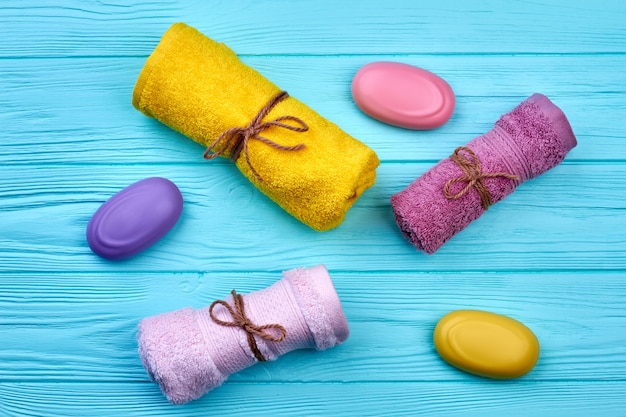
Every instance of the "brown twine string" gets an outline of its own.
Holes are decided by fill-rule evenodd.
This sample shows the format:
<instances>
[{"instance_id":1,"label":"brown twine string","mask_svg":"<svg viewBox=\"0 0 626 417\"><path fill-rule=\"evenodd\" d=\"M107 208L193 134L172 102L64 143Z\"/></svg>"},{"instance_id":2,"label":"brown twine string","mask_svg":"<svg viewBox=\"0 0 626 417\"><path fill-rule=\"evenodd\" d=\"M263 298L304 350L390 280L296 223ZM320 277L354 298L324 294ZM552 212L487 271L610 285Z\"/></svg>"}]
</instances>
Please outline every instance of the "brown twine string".
<instances>
[{"instance_id":1,"label":"brown twine string","mask_svg":"<svg viewBox=\"0 0 626 417\"><path fill-rule=\"evenodd\" d=\"M219 325L230 327L239 327L245 331L247 335L248 343L252 352L257 360L264 362L266 359L258 348L256 341L255 336L274 342L278 342L282 341L286 338L287 332L285 328L279 324L268 324L259 326L252 323L250 319L246 316L244 306L243 296L232 290L234 308L223 300L217 300L212 303L209 308L209 314L212 320ZM224 321L214 316L213 311L214 307L219 304L227 309L234 321ZM272 329L279 331L280 335L276 336L265 330Z\"/></svg>"},{"instance_id":2,"label":"brown twine string","mask_svg":"<svg viewBox=\"0 0 626 417\"><path fill-rule=\"evenodd\" d=\"M485 178L503 177L513 180L519 180L518 176L510 174L506 172L483 173L480 161L476 155L469 147L462 146L457 148L449 158L457 165L461 168L465 175L448 180L444 187L444 193L447 199L458 199L467 193L471 188L475 188L481 199L481 203L484 210L493 204L491 196L484 182ZM466 186L456 194L451 194L450 189L451 185L458 182L467 182ZM469 158L461 153L462 150L469 155Z\"/></svg>"},{"instance_id":3,"label":"brown twine string","mask_svg":"<svg viewBox=\"0 0 626 417\"><path fill-rule=\"evenodd\" d=\"M274 126L297 132L304 132L309 129L307 125L304 121L297 117L289 115L279 117L271 121L263 122L263 120L277 104L289 97L287 91L281 91L264 106L247 126L231 128L223 132L205 151L203 155L205 159L209 160L221 155L228 149L230 150L230 160L235 162L243 151L247 163L251 171L258 181L262 183L262 179L251 163L248 151L248 143L250 139L257 139L279 150L294 151L304 148L305 144L300 144L293 146L285 146L259 135L264 131ZM225 141L226 145L220 151L214 151L214 149L221 141ZM285 121L290 121L295 122L298 126L282 123Z\"/></svg>"}]
</instances>

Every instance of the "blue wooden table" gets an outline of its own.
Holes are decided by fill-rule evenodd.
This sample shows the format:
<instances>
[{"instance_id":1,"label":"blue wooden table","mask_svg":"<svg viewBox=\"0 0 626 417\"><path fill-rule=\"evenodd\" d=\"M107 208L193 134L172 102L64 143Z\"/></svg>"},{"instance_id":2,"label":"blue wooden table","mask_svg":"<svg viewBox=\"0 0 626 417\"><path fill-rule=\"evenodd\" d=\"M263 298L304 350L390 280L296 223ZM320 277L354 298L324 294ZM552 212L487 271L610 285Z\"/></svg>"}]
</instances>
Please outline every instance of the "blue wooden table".
<instances>
[{"instance_id":1,"label":"blue wooden table","mask_svg":"<svg viewBox=\"0 0 626 417\"><path fill-rule=\"evenodd\" d=\"M312 416L626 416L626 3L620 0L516 1L411 0L221 1L151 0L69 1L3 0L0 10L0 416L205 416L209 415ZM254 188L227 160L204 162L201 146L134 110L130 97L139 72L166 29L179 20L230 46L245 62L376 151L381 160L376 184L359 199L340 227L320 234L294 219ZM170 405L142 367L135 340L137 324L144 317L189 306L199 308L225 296L233 287L244 293L267 287L280 278L281 271L324 263L332 276L350 324L351 336L343 345L324 351L296 351L232 375L226 384L197 401L181 406ZM388 199L460 145L489 130L498 117L536 91L547 95L567 114L579 142L560 166L524 184L431 256L416 251L398 232ZM535 331L542 348L538 365L522 379L496 381L470 375L444 363L433 348L432 332L437 321L448 312L468 308L486 310L514 317ZM84 235L88 221L101 204L126 185L151 176L167 177L179 186L186 202L180 221L166 237L140 255L121 263L102 259L90 251ZM379 123L357 110L350 93L350 81L361 65L382 60L402 62L428 69L449 81L458 98L451 121L433 131L410 131Z\"/></svg>"}]
</instances>

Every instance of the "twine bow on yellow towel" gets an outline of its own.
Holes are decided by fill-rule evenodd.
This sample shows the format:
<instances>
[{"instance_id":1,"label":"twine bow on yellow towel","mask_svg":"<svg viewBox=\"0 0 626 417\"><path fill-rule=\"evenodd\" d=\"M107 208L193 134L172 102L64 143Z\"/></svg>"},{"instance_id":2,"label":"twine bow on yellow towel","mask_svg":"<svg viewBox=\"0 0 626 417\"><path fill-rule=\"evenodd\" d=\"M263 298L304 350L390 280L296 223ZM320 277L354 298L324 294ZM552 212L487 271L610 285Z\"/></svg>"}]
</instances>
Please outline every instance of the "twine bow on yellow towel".
<instances>
[{"instance_id":1,"label":"twine bow on yellow towel","mask_svg":"<svg viewBox=\"0 0 626 417\"><path fill-rule=\"evenodd\" d=\"M483 173L480 161L477 156L469 147L462 146L457 148L449 158L463 171L465 175L448 180L444 187L444 193L447 199L458 199L467 193L471 188L475 188L481 199L481 205L485 211L493 204L491 195L484 182L485 178L503 177L513 180L519 180L518 176L503 172ZM451 185L458 182L466 182L465 187L455 194L450 193ZM469 157L462 154L461 151L465 152Z\"/></svg>"},{"instance_id":2,"label":"twine bow on yellow towel","mask_svg":"<svg viewBox=\"0 0 626 417\"><path fill-rule=\"evenodd\" d=\"M304 121L297 117L289 115L278 117L274 120L263 122L263 120L277 104L289 97L287 91L281 91L276 95L266 104L246 127L237 127L231 128L223 132L219 136L212 144L208 146L204 154L204 159L212 159L222 154L229 149L231 161L236 162L243 150L243 152L247 163L251 171L258 181L262 183L262 178L253 166L250 160L248 149L248 143L250 139L257 139L277 149L288 151L294 151L304 148L305 144L300 144L292 146L285 146L259 135L259 134L273 126L286 129L297 132L304 132L309 129L307 125ZM219 151L214 151L215 147L222 142L226 142ZM298 126L282 123L285 121L290 121L295 122Z\"/></svg>"},{"instance_id":3,"label":"twine bow on yellow towel","mask_svg":"<svg viewBox=\"0 0 626 417\"><path fill-rule=\"evenodd\" d=\"M145 115L156 119L205 147L204 158L212 159L219 155L232 159L237 169L263 193L294 217L315 230L326 231L340 225L351 207L365 191L375 183L378 157L370 147L356 139L301 101L282 91L280 87L246 64L226 44L213 40L192 27L180 22L174 24L168 29L142 69L133 92L132 104Z\"/></svg>"}]
</instances>

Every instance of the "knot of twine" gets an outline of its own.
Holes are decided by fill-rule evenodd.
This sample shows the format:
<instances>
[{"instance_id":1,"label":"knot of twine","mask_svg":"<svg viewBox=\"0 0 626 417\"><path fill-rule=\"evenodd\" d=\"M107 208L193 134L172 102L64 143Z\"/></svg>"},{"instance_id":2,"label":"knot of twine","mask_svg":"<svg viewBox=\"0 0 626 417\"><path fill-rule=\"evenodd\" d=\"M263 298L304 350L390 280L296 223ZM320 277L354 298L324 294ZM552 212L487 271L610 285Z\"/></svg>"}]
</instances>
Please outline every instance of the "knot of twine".
<instances>
[{"instance_id":1,"label":"knot of twine","mask_svg":"<svg viewBox=\"0 0 626 417\"><path fill-rule=\"evenodd\" d=\"M217 300L212 303L209 308L209 314L212 320L219 325L230 327L239 327L246 332L248 343L252 352L257 360L263 362L267 360L258 348L256 341L255 336L274 342L279 342L284 340L287 335L287 331L281 324L276 324L256 325L246 316L244 306L243 296L232 290L234 308L223 300ZM218 304L224 306L234 320L230 321L224 321L214 316L213 311L214 307ZM280 335L276 336L266 330L270 329L277 330Z\"/></svg>"},{"instance_id":2,"label":"knot of twine","mask_svg":"<svg viewBox=\"0 0 626 417\"><path fill-rule=\"evenodd\" d=\"M457 148L449 158L464 172L464 175L447 181L444 187L444 193L447 199L458 199L467 193L471 188L475 188L481 199L481 203L484 210L493 204L491 195L484 182L484 178L490 178L501 177L513 180L519 180L518 176L505 172L483 173L480 161L476 155L469 147L462 146ZM456 194L451 194L450 189L451 185L458 182L466 182L465 187ZM462 150L469 155L469 158L461 153Z\"/></svg>"},{"instance_id":3,"label":"knot of twine","mask_svg":"<svg viewBox=\"0 0 626 417\"><path fill-rule=\"evenodd\" d=\"M205 151L203 155L205 159L209 160L221 155L228 149L230 152L230 160L235 162L243 151L247 163L251 171L258 181L263 182L261 177L251 163L248 151L248 143L252 138L263 142L268 145L280 150L293 151L301 149L305 147L303 143L292 146L285 146L259 135L259 134L273 126L297 132L304 132L309 129L307 125L304 121L297 117L289 115L281 116L270 121L262 121L277 104L289 97L287 91L280 91L264 106L247 126L230 128L223 132L219 136ZM225 144L220 151L214 151L214 148L223 141ZM289 120L297 125L282 123Z\"/></svg>"}]
</instances>

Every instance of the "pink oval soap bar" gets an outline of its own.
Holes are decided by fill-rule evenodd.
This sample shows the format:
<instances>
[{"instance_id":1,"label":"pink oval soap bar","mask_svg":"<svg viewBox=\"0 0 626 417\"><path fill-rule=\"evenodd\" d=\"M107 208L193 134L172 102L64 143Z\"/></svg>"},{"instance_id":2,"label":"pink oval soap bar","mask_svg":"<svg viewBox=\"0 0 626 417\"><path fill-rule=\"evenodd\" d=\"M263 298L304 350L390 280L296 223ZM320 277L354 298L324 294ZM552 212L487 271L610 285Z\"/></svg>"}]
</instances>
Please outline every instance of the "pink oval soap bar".
<instances>
[{"instance_id":1,"label":"pink oval soap bar","mask_svg":"<svg viewBox=\"0 0 626 417\"><path fill-rule=\"evenodd\" d=\"M407 64L392 62L375 62L363 66L353 78L352 87L352 95L357 106L366 114L376 119L389 124L405 128L419 130L433 129L442 125L449 120L453 112L455 104L455 97L452 89L446 81L429 71Z\"/></svg>"},{"instance_id":2,"label":"pink oval soap bar","mask_svg":"<svg viewBox=\"0 0 626 417\"><path fill-rule=\"evenodd\" d=\"M180 217L183 206L183 199L181 193L174 183L164 178L158 177L151 177L137 182L125 188L106 201L96 212L92 217L87 228L87 240L90 247L95 253L105 258L114 259L121 259L130 257L144 250L160 239L173 227Z\"/></svg>"}]
</instances>

